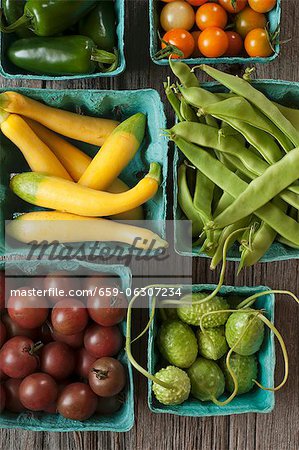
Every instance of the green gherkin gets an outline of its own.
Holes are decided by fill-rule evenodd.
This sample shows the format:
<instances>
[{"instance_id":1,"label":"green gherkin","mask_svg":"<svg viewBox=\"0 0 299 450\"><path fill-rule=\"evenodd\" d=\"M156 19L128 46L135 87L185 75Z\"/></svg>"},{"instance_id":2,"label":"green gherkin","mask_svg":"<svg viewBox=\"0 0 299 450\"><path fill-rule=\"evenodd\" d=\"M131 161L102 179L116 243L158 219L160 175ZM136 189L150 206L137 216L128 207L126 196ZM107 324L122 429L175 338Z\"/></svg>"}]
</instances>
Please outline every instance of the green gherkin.
<instances>
[{"instance_id":1,"label":"green gherkin","mask_svg":"<svg viewBox=\"0 0 299 450\"><path fill-rule=\"evenodd\" d=\"M168 389L163 387L157 383L153 382L152 389L156 397L159 402L165 405L177 405L183 403L189 397L191 385L190 380L187 374L182 370L176 367L172 366L168 366L167 368L164 368L155 374L157 378L173 386L173 389Z\"/></svg>"},{"instance_id":2,"label":"green gherkin","mask_svg":"<svg viewBox=\"0 0 299 450\"><path fill-rule=\"evenodd\" d=\"M221 358L228 350L228 345L226 341L224 327L211 328L203 331L199 329L197 330L197 334L199 353L205 358L213 360L217 360Z\"/></svg>"},{"instance_id":3,"label":"green gherkin","mask_svg":"<svg viewBox=\"0 0 299 450\"><path fill-rule=\"evenodd\" d=\"M213 361L203 358L198 358L194 363L188 370L187 373L190 379L191 383L191 392L194 397L202 401L207 401L217 399L223 394L225 387L225 381L223 373L217 363Z\"/></svg>"},{"instance_id":4,"label":"green gherkin","mask_svg":"<svg viewBox=\"0 0 299 450\"><path fill-rule=\"evenodd\" d=\"M238 395L243 394L248 392L252 389L255 383L252 381L257 379L258 371L258 366L257 359L254 355L248 356L244 356L232 353L230 360L230 365L238 381ZM226 358L224 357L221 361L221 367L224 373L225 378L226 388L228 392L232 393L234 389L234 383L232 378L228 370L226 363Z\"/></svg>"},{"instance_id":5,"label":"green gherkin","mask_svg":"<svg viewBox=\"0 0 299 450\"><path fill-rule=\"evenodd\" d=\"M173 320L171 321L167 321L162 324L159 331L157 341L159 349L163 357L170 363L181 368L187 368L191 366L196 359L198 351L197 341L194 333L188 325L178 320Z\"/></svg>"},{"instance_id":6,"label":"green gherkin","mask_svg":"<svg viewBox=\"0 0 299 450\"><path fill-rule=\"evenodd\" d=\"M218 296L216 296L210 300L209 300L197 305L192 305L192 301L193 302L204 299L207 295L206 293L192 293L192 299L190 294L189 294L182 298L182 301L190 301L190 305L186 305L178 307L178 315L181 320L186 323L190 325L199 326L200 324L201 317L206 313L214 311L226 310L230 308L225 298ZM225 324L230 314L229 312L219 312L219 314L212 314L204 318L203 323L203 328L211 328L218 327Z\"/></svg>"},{"instance_id":7,"label":"green gherkin","mask_svg":"<svg viewBox=\"0 0 299 450\"><path fill-rule=\"evenodd\" d=\"M226 339L230 348L233 348L234 352L244 356L252 355L258 351L262 344L264 336L264 324L260 318L256 316L256 312L249 313L243 312L247 310L242 310L232 313L226 324L225 335L226 333Z\"/></svg>"}]
</instances>

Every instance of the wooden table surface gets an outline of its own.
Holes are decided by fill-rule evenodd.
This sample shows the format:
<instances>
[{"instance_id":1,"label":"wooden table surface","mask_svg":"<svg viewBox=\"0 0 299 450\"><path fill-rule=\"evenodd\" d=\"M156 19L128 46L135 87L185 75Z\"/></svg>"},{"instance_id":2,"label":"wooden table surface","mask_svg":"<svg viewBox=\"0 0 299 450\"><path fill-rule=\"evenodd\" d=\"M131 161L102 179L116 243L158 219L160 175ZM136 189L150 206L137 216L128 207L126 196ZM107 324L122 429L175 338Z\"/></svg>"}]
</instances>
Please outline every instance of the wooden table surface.
<instances>
[{"instance_id":1,"label":"wooden table surface","mask_svg":"<svg viewBox=\"0 0 299 450\"><path fill-rule=\"evenodd\" d=\"M129 433L98 433L94 432L52 433L1 430L0 435L0 449L5 450L74 450L126 450L168 450L172 449L189 450L201 449L206 450L293 450L299 449L299 329L298 325L299 311L295 303L289 299L277 297L276 324L284 337L290 354L290 374L288 382L284 389L277 393L275 410L270 414L248 414L237 416L199 419L195 418L182 418L169 415L156 415L149 412L146 401L147 384L145 379L135 375L135 426ZM126 0L126 49L127 69L121 76L111 79L99 79L71 82L14 82L0 77L0 86L9 87L18 86L63 89L69 88L122 89L135 89L149 87L159 90L164 98L161 87L169 72L168 68L154 65L149 58L148 17L146 0ZM283 40L291 38L291 41L283 45L279 58L270 64L256 66L256 74L258 78L283 79L293 81L299 81L299 36L298 32L299 14L299 0L282 0L283 11L281 27ZM235 263L229 263L225 284L248 285L267 285L273 288L290 289L299 295L299 261L290 261L267 264L259 264L237 277ZM216 282L218 273L211 273L205 259L195 259L193 266L193 282ZM137 356L144 364L145 342L135 349ZM278 354L277 381L282 377L281 358ZM146 311L134 313L137 322L146 316ZM169 175L168 192L172 192L172 181ZM166 111L171 124L172 115L166 106ZM238 71L240 67L227 67L226 69Z\"/></svg>"}]
</instances>

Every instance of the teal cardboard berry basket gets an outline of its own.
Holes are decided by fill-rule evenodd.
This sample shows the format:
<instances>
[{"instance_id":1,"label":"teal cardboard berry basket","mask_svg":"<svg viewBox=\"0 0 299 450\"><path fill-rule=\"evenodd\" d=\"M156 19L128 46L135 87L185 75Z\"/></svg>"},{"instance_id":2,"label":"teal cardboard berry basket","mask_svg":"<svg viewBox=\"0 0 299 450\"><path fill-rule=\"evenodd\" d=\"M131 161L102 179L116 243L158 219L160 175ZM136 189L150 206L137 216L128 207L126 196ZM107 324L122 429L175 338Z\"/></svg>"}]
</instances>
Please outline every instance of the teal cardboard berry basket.
<instances>
[{"instance_id":1,"label":"teal cardboard berry basket","mask_svg":"<svg viewBox=\"0 0 299 450\"><path fill-rule=\"evenodd\" d=\"M229 57L209 58L205 57L180 59L185 63L197 65L198 64L245 64L268 63L278 57L280 50L280 45L278 41L274 48L274 53L269 57L261 58L263 57L245 57L241 56L233 57ZM150 55L153 62L159 65L169 65L168 58L160 60L155 57L156 54L161 48L159 40L158 31L161 27L159 18L161 9L161 5L166 5L160 0L149 0L150 33ZM281 0L277 0L277 3L274 9L268 13L269 30L272 33L279 29L281 17Z\"/></svg>"},{"instance_id":2,"label":"teal cardboard berry basket","mask_svg":"<svg viewBox=\"0 0 299 450\"><path fill-rule=\"evenodd\" d=\"M251 83L258 89L269 97L268 98L285 106L299 109L299 83L279 80L256 80ZM203 253L199 253L200 249L198 246L193 247L191 252L190 245L184 244L184 239L181 238L180 232L179 221L186 219L178 203L178 189L177 184L178 176L177 172L179 164L185 159L180 151L177 147L175 149L173 173L174 173L174 203L173 207L175 235L174 240L175 249L178 254L185 256L194 256L209 257ZM278 242L274 242L270 248L259 262L269 262L294 259L299 259L299 249L288 247ZM228 260L235 261L240 261L240 255L237 244L228 250ZM224 92L225 88L217 83L212 82L210 83L203 83L202 86L213 92Z\"/></svg>"},{"instance_id":3,"label":"teal cardboard berry basket","mask_svg":"<svg viewBox=\"0 0 299 450\"><path fill-rule=\"evenodd\" d=\"M90 74L58 76L50 76L25 72L21 69L13 65L8 59L7 54L7 50L10 44L17 38L12 34L8 34L0 33L0 53L1 57L0 64L0 74L5 77L11 79L34 80L40 80L45 81L56 80L60 81L90 78L113 77L119 75L125 70L126 64L124 49L124 38L125 16L125 0L114 0L115 5L116 21L117 49L118 49L119 61L118 66L114 71L107 73L102 72L97 72Z\"/></svg>"},{"instance_id":4,"label":"teal cardboard berry basket","mask_svg":"<svg viewBox=\"0 0 299 450\"><path fill-rule=\"evenodd\" d=\"M148 382L148 405L151 411L155 413L166 413L181 416L201 417L214 416L219 416L249 413L270 413L274 408L275 402L274 393L254 387L252 391L234 398L232 402L223 407L218 406L211 402L203 402L191 397L180 405L169 406L164 405L157 401L152 391L152 381ZM263 344L257 355L259 369L258 376L258 381L265 387L274 387L275 353L274 336L266 328ZM157 323L157 319L155 318L149 330L148 349L148 371L153 374L161 368L160 364L160 355L156 346L155 341L158 329ZM269 290L269 288L263 286L255 287L243 287L223 286L218 294L228 298L238 296L243 299L256 293ZM254 307L257 309L264 309L269 320L274 323L274 311L275 299L273 294L266 294L255 301ZM210 292L217 286L213 285L192 285L192 292ZM222 401L226 399L229 394L225 393L220 399ZM190 290L191 286L185 288Z\"/></svg>"},{"instance_id":5,"label":"teal cardboard berry basket","mask_svg":"<svg viewBox=\"0 0 299 450\"><path fill-rule=\"evenodd\" d=\"M138 112L144 113L147 117L147 129L145 138L140 148L134 158L121 174L121 178L132 188L147 172L151 162L158 162L162 168L162 181L156 196L144 205L144 215L154 231L164 238L165 234L166 201L167 153L168 147L166 138L161 135L161 129L166 129L166 120L161 100L157 91L151 89L124 91L68 90L16 89L13 90L54 107L93 116L112 118L123 120ZM19 213L34 211L41 209L21 200L10 191L9 184L11 174L29 171L29 167L21 153L12 143L1 134L0 141L0 256L13 252L21 255L25 248L16 241L13 246L5 245L5 220L11 220ZM73 141L74 144L91 156L95 155L99 148ZM124 254L133 251L128 246L124 245ZM110 243L104 243L105 247ZM116 244L111 244L112 248Z\"/></svg>"},{"instance_id":6,"label":"teal cardboard berry basket","mask_svg":"<svg viewBox=\"0 0 299 450\"><path fill-rule=\"evenodd\" d=\"M73 431L100 431L123 432L129 431L134 426L134 390L132 368L123 349L118 357L126 369L127 375L127 384L123 394L123 404L119 411L110 415L102 415L96 414L86 421L77 421L64 418L58 414L51 414L40 412L35 413L31 412L26 412L19 414L10 413L4 410L0 415L0 428L7 428L22 429L34 431L68 432ZM43 275L47 273L59 270L67 271L71 273L76 273L80 276L90 274L94 276L101 273L108 274L119 278L121 288L123 292L129 291L131 286L131 272L127 267L119 265L103 265L71 260L59 261L34 261L11 261L6 263L6 270L21 277L32 277L37 274ZM121 330L125 336L126 324L124 320L121 325Z\"/></svg>"}]
</instances>

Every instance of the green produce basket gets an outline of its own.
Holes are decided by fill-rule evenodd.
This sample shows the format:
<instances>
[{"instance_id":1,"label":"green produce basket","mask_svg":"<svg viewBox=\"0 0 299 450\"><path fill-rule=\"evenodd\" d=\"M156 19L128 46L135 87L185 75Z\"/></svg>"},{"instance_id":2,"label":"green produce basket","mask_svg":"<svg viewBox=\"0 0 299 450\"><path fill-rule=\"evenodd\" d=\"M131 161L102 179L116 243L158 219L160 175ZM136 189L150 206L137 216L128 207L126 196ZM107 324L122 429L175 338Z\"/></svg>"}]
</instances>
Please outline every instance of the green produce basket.
<instances>
[{"instance_id":1,"label":"green produce basket","mask_svg":"<svg viewBox=\"0 0 299 450\"><path fill-rule=\"evenodd\" d=\"M223 56L218 58L210 58L204 57L181 59L184 63L197 65L205 63L206 64L245 64L268 63L278 57L280 50L280 44L278 40L274 48L275 52L269 57L245 57L241 56L231 57L227 57ZM161 48L158 35L158 31L161 27L159 18L160 16L161 6L166 5L160 0L149 0L150 31L150 55L153 62L159 65L169 65L168 59L159 60L155 56L157 52ZM281 0L277 0L276 7L268 13L268 20L270 32L273 33L279 29L281 18Z\"/></svg>"},{"instance_id":2,"label":"green produce basket","mask_svg":"<svg viewBox=\"0 0 299 450\"><path fill-rule=\"evenodd\" d=\"M167 155L168 146L166 138L161 135L161 129L166 129L166 120L161 100L157 91L150 89L126 91L70 90L53 90L31 89L13 89L13 90L52 106L88 115L111 118L123 120L140 111L147 115L147 132L143 144L127 168L122 172L121 177L129 186L134 186L147 172L150 162L157 161L162 167L162 182L157 194L144 206L145 218L161 237L165 237L166 197ZM17 243L11 248L5 248L4 237L4 221L12 219L16 213L32 211L41 209L22 201L9 190L9 183L11 174L30 170L21 152L1 133L0 141L0 256L11 251L20 254L25 250ZM76 146L87 152L90 156L94 156L99 148L75 141ZM124 246L124 254L132 251L128 246ZM108 243L102 244L107 248Z\"/></svg>"},{"instance_id":3,"label":"green produce basket","mask_svg":"<svg viewBox=\"0 0 299 450\"><path fill-rule=\"evenodd\" d=\"M256 80L252 82L253 86L265 94L272 100L290 108L299 108L299 83L279 80ZM195 256L208 257L204 254L199 254L199 247L193 247L192 252L189 245L184 244L184 240L181 236L179 230L178 221L186 219L178 203L177 172L179 163L184 160L183 155L176 146L174 158L174 205L173 207L175 235L174 242L176 252L181 255L186 256ZM274 242L270 248L259 262L269 262L294 259L299 259L299 249L291 248L277 242ZM214 82L203 83L202 86L213 92L227 92L224 87ZM238 245L234 245L228 252L228 260L235 261L240 261L240 254L238 249Z\"/></svg>"},{"instance_id":4,"label":"green produce basket","mask_svg":"<svg viewBox=\"0 0 299 450\"><path fill-rule=\"evenodd\" d=\"M163 405L157 401L152 391L152 381L148 382L148 404L151 411L155 413L167 413L182 416L202 417L213 416L218 416L249 413L269 413L274 409L275 401L274 393L269 391L261 390L256 385L251 392L238 396L230 403L224 407L220 407L211 402L203 402L191 397L181 405L169 406ZM275 353L274 335L265 328L265 334L264 341L260 350L257 354L258 362L259 366L258 379L262 385L269 387L274 387ZM157 320L156 318L152 324L149 331L148 348L148 372L154 373L161 368L160 364L160 356L155 341L158 329ZM220 291L219 295L223 295L227 298L237 296L243 299L258 292L262 292L270 288L262 286L256 287L243 287L223 286ZM253 307L260 309L264 309L269 320L274 321L274 309L275 299L273 294L265 294L265 296L258 298ZM192 285L192 291L195 292L205 291L210 292L217 286L209 285ZM226 392L219 400L224 400L229 396Z\"/></svg>"},{"instance_id":5,"label":"green produce basket","mask_svg":"<svg viewBox=\"0 0 299 450\"><path fill-rule=\"evenodd\" d=\"M68 432L73 431L101 431L124 432L128 431L134 426L134 392L132 368L123 349L119 355L120 361L125 365L128 377L127 381L127 385L124 392L124 401L120 410L111 415L96 415L85 421L77 421L66 419L58 414L24 412L19 415L5 411L0 414L0 428L7 428L22 429L34 431ZM22 277L32 277L37 274L60 270L67 271L71 273L79 271L79 275L86 274L96 275L100 273L105 273L119 277L122 290L124 293L129 291L131 286L131 273L128 267L117 265L105 265L88 263L84 261L81 262L72 260L59 262L47 260L48 261L11 261L6 263L6 270ZM122 331L125 336L126 324L124 320L121 325Z\"/></svg>"},{"instance_id":6,"label":"green produce basket","mask_svg":"<svg viewBox=\"0 0 299 450\"><path fill-rule=\"evenodd\" d=\"M117 20L116 26L117 44L119 55L119 62L118 66L114 71L107 73L96 72L92 74L57 76L35 75L32 73L28 73L13 65L8 59L7 54L7 50L9 46L16 38L14 34L8 34L0 33L0 52L1 56L0 65L0 74L5 77L11 79L34 80L40 80L45 81L56 80L60 81L90 78L112 77L120 74L125 70L126 64L124 50L124 37L125 15L125 0L114 0L115 3L116 20ZM114 1L112 0L106 0L109 1ZM0 0L1 4L2 0Z\"/></svg>"}]
</instances>

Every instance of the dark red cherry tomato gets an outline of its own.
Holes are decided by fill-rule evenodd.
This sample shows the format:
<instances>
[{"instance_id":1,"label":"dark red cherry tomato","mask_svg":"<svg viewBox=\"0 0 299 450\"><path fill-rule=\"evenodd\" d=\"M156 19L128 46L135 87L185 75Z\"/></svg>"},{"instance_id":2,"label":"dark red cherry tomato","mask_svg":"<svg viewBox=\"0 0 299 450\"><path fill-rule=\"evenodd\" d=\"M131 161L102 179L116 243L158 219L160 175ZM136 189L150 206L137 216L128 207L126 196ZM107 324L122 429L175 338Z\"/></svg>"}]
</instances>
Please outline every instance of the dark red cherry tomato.
<instances>
[{"instance_id":1,"label":"dark red cherry tomato","mask_svg":"<svg viewBox=\"0 0 299 450\"><path fill-rule=\"evenodd\" d=\"M20 401L24 405L26 409L33 411L40 411L44 410L47 406L53 403L57 398L58 393L58 389L57 385L55 381L50 375L43 373L35 373L28 376L24 379L20 385L19 392Z\"/></svg>"},{"instance_id":2,"label":"dark red cherry tomato","mask_svg":"<svg viewBox=\"0 0 299 450\"><path fill-rule=\"evenodd\" d=\"M75 295L70 293L71 289L75 293L80 287L80 280L76 277L72 277L70 272L62 271L58 271L49 274L45 277L44 282L44 288L48 293L48 299L54 304L61 300L65 298L69 298L71 295Z\"/></svg>"},{"instance_id":3,"label":"dark red cherry tomato","mask_svg":"<svg viewBox=\"0 0 299 450\"><path fill-rule=\"evenodd\" d=\"M91 355L87 352L85 348L82 348L77 352L76 357L76 361L75 370L76 374L83 378L88 379L90 369L97 358L96 357Z\"/></svg>"},{"instance_id":4,"label":"dark red cherry tomato","mask_svg":"<svg viewBox=\"0 0 299 450\"><path fill-rule=\"evenodd\" d=\"M0 346L1 348L3 344L4 344L6 340L7 334L6 328L4 324L1 320L0 318Z\"/></svg>"},{"instance_id":5,"label":"dark red cherry tomato","mask_svg":"<svg viewBox=\"0 0 299 450\"><path fill-rule=\"evenodd\" d=\"M51 319L54 330L62 334L67 335L72 335L80 332L84 330L88 322L88 314L85 306L80 300L68 298L60 301L56 303L52 311Z\"/></svg>"},{"instance_id":6,"label":"dark red cherry tomato","mask_svg":"<svg viewBox=\"0 0 299 450\"><path fill-rule=\"evenodd\" d=\"M83 279L83 290L86 291L93 291L96 289L100 289L104 283L108 280L113 280L115 277L105 273L95 275L91 275ZM86 293L86 295L88 298L91 294Z\"/></svg>"},{"instance_id":7,"label":"dark red cherry tomato","mask_svg":"<svg viewBox=\"0 0 299 450\"><path fill-rule=\"evenodd\" d=\"M243 49L243 40L239 34L237 32L233 31L226 31L226 36L227 34L229 45L228 43L228 48L224 55L225 56L239 56Z\"/></svg>"},{"instance_id":8,"label":"dark red cherry tomato","mask_svg":"<svg viewBox=\"0 0 299 450\"><path fill-rule=\"evenodd\" d=\"M117 359L109 357L99 358L93 365L89 373L89 384L92 390L98 395L102 397L110 397L118 394L124 387L126 383L126 375L124 367Z\"/></svg>"},{"instance_id":9,"label":"dark red cherry tomato","mask_svg":"<svg viewBox=\"0 0 299 450\"><path fill-rule=\"evenodd\" d=\"M98 414L102 414L106 415L113 414L118 411L121 407L123 403L119 395L114 395L116 396L108 397L99 397L96 411Z\"/></svg>"},{"instance_id":10,"label":"dark red cherry tomato","mask_svg":"<svg viewBox=\"0 0 299 450\"><path fill-rule=\"evenodd\" d=\"M63 342L65 343L72 348L76 349L81 348L84 344L84 330L79 333L72 335L64 335L60 333L59 333L55 330L53 330L52 335L53 340L59 342Z\"/></svg>"},{"instance_id":11,"label":"dark red cherry tomato","mask_svg":"<svg viewBox=\"0 0 299 450\"><path fill-rule=\"evenodd\" d=\"M28 337L34 341L35 341L39 340L40 336L40 328L32 329L26 329L20 326L10 318L8 314L5 314L2 316L2 320L6 328L7 334L7 338L11 338L17 336L23 336Z\"/></svg>"},{"instance_id":12,"label":"dark red cherry tomato","mask_svg":"<svg viewBox=\"0 0 299 450\"><path fill-rule=\"evenodd\" d=\"M119 329L117 326L109 327L104 327L97 324L92 324L86 331L84 337L84 345L87 352L96 357L99 358L106 356L113 356L117 354L120 350L122 346L123 338Z\"/></svg>"},{"instance_id":13,"label":"dark red cherry tomato","mask_svg":"<svg viewBox=\"0 0 299 450\"><path fill-rule=\"evenodd\" d=\"M32 288L28 287L23 287L19 289L26 293L26 295L21 295L11 296L8 300L8 313L12 320L16 322L20 326L27 329L34 329L40 327L44 323L47 318L48 314L48 304L46 299L42 297L31 295Z\"/></svg>"},{"instance_id":14,"label":"dark red cherry tomato","mask_svg":"<svg viewBox=\"0 0 299 450\"><path fill-rule=\"evenodd\" d=\"M4 384L5 389L6 393L6 410L13 413L18 413L22 412L26 409L25 408L20 401L19 396L19 388L22 381L21 379L17 379L9 378Z\"/></svg>"},{"instance_id":15,"label":"dark red cherry tomato","mask_svg":"<svg viewBox=\"0 0 299 450\"><path fill-rule=\"evenodd\" d=\"M73 351L67 344L60 342L52 342L44 346L41 352L40 361L40 365L41 371L46 373L52 376L56 380L63 380L70 376L74 370L75 366L75 355Z\"/></svg>"},{"instance_id":16,"label":"dark red cherry tomato","mask_svg":"<svg viewBox=\"0 0 299 450\"><path fill-rule=\"evenodd\" d=\"M23 378L32 373L37 369L38 364L38 360L36 353L38 346L35 346L33 341L29 338L20 336L16 336L7 341L3 346L0 351L0 367L4 373L8 376L12 378Z\"/></svg>"},{"instance_id":17,"label":"dark red cherry tomato","mask_svg":"<svg viewBox=\"0 0 299 450\"><path fill-rule=\"evenodd\" d=\"M5 409L6 401L6 393L5 389L3 385L0 385L0 413L3 413L1 412Z\"/></svg>"},{"instance_id":18,"label":"dark red cherry tomato","mask_svg":"<svg viewBox=\"0 0 299 450\"><path fill-rule=\"evenodd\" d=\"M95 413L97 405L97 397L94 393L89 386L83 383L72 383L65 388L59 396L57 404L57 410L63 417L74 420L86 420L92 416Z\"/></svg>"}]
</instances>

